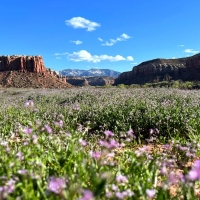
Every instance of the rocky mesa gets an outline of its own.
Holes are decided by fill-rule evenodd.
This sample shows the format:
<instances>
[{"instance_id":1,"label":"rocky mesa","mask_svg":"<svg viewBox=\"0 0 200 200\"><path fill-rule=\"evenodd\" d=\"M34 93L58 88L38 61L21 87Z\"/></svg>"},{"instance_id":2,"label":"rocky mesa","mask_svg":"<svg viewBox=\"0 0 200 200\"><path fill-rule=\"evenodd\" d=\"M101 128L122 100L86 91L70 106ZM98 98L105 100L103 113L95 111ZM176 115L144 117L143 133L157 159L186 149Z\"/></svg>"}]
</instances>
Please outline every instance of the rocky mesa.
<instances>
[{"instance_id":1,"label":"rocky mesa","mask_svg":"<svg viewBox=\"0 0 200 200\"><path fill-rule=\"evenodd\" d=\"M14 55L12 56L0 56L0 86L3 87L20 87L25 88L29 87L34 88L68 88L73 87L72 85L66 82L66 78L61 75L58 75L51 70L45 68L42 56L24 56Z\"/></svg>"},{"instance_id":2,"label":"rocky mesa","mask_svg":"<svg viewBox=\"0 0 200 200\"><path fill-rule=\"evenodd\" d=\"M14 70L18 71L27 72L34 72L39 73L46 72L46 68L45 68L42 56L22 56L15 55L11 56L0 56L0 71L14 71Z\"/></svg>"},{"instance_id":3,"label":"rocky mesa","mask_svg":"<svg viewBox=\"0 0 200 200\"><path fill-rule=\"evenodd\" d=\"M196 55L190 57L174 59L156 59L144 62L143 62L137 66L133 67L132 71L125 72L119 75L117 79L115 79L115 85L120 84L128 84L126 85L135 84L142 84L156 82L173 80L194 81L200 81L200 54L196 54Z\"/></svg>"}]
</instances>

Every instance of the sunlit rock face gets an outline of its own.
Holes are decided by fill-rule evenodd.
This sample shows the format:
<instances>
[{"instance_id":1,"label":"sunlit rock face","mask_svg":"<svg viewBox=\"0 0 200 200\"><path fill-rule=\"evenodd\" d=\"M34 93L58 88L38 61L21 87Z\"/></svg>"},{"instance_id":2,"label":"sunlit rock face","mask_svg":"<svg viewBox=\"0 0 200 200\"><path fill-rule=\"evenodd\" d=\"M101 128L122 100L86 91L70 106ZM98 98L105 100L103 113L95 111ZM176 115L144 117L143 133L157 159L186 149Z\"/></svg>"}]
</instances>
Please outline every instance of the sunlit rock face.
<instances>
[{"instance_id":1,"label":"sunlit rock face","mask_svg":"<svg viewBox=\"0 0 200 200\"><path fill-rule=\"evenodd\" d=\"M0 56L0 71L15 71L32 72L40 73L42 72L46 72L46 68L45 68L42 56L26 56L15 55L11 56Z\"/></svg>"},{"instance_id":2,"label":"sunlit rock face","mask_svg":"<svg viewBox=\"0 0 200 200\"><path fill-rule=\"evenodd\" d=\"M155 82L172 80L176 80L180 79L184 81L191 81L200 80L200 54L196 54L196 55L189 57L185 58L173 59L156 59L148 61L142 63L137 66L133 67L132 71L122 73L119 76L115 81L115 85L120 84L142 84L150 82Z\"/></svg>"}]
</instances>

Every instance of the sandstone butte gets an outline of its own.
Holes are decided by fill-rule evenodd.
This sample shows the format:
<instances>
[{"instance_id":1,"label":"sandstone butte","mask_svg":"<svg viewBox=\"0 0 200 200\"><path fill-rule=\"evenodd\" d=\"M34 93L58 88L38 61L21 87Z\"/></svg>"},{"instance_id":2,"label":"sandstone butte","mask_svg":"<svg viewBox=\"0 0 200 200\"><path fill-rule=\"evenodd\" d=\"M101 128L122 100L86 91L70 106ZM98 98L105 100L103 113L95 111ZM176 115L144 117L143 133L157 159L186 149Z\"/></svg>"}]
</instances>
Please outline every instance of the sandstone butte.
<instances>
[{"instance_id":1,"label":"sandstone butte","mask_svg":"<svg viewBox=\"0 0 200 200\"><path fill-rule=\"evenodd\" d=\"M15 55L11 56L0 56L0 86L3 87L16 87L21 88L22 87L30 88L28 87L35 88L68 88L73 87L72 85L66 82L66 77L57 74L53 71L45 68L42 56L24 56Z\"/></svg>"},{"instance_id":2,"label":"sandstone butte","mask_svg":"<svg viewBox=\"0 0 200 200\"><path fill-rule=\"evenodd\" d=\"M115 78L115 85L120 84L124 84L128 85L133 84L142 84L156 82L173 80L192 81L200 81L200 53L193 56L184 58L172 59L156 59L144 62L138 65L133 67L132 71L125 72L120 74L116 80Z\"/></svg>"}]
</instances>

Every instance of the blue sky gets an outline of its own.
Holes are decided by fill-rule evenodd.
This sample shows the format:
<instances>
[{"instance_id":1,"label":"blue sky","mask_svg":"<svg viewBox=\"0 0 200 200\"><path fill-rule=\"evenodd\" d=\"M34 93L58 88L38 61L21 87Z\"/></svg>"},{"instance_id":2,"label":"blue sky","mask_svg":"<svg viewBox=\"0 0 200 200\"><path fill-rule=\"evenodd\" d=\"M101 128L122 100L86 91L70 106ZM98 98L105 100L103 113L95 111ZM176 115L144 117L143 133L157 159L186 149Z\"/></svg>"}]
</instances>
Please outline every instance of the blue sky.
<instances>
[{"instance_id":1,"label":"blue sky","mask_svg":"<svg viewBox=\"0 0 200 200\"><path fill-rule=\"evenodd\" d=\"M200 19L199 15L200 9L200 0L183 0L179 1L169 0L104 0L97 1L91 0L53 0L49 1L45 0L1 0L0 23L0 55L42 55L45 63L45 66L54 70L60 70L69 68L74 69L107 68L122 72L131 70L132 67L144 61L157 58L174 58L190 56L200 52Z\"/></svg>"}]
</instances>

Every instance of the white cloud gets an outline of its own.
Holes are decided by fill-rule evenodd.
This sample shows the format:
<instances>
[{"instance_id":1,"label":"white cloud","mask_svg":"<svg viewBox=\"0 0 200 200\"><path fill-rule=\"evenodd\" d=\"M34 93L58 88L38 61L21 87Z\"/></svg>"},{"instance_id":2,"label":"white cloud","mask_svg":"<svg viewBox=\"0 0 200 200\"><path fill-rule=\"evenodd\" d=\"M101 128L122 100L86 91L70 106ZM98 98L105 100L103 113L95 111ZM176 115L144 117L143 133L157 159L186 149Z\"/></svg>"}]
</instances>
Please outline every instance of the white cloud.
<instances>
[{"instance_id":1,"label":"white cloud","mask_svg":"<svg viewBox=\"0 0 200 200\"><path fill-rule=\"evenodd\" d=\"M126 34L122 34L121 37L122 38L126 39L130 39L131 37Z\"/></svg>"},{"instance_id":2,"label":"white cloud","mask_svg":"<svg viewBox=\"0 0 200 200\"><path fill-rule=\"evenodd\" d=\"M93 31L96 30L97 27L101 26L100 24L89 20L81 17L74 17L69 20L67 20L65 21L67 26L71 26L76 29L77 28L86 28L88 32L89 31Z\"/></svg>"},{"instance_id":3,"label":"white cloud","mask_svg":"<svg viewBox=\"0 0 200 200\"><path fill-rule=\"evenodd\" d=\"M118 37L116 38L118 39L110 39L109 43L107 40L106 42L101 45L104 46L112 46L118 42L120 41L124 41L131 38L131 37L124 33Z\"/></svg>"},{"instance_id":4,"label":"white cloud","mask_svg":"<svg viewBox=\"0 0 200 200\"><path fill-rule=\"evenodd\" d=\"M62 58L57 56L56 59L60 59Z\"/></svg>"},{"instance_id":5,"label":"white cloud","mask_svg":"<svg viewBox=\"0 0 200 200\"><path fill-rule=\"evenodd\" d=\"M172 57L172 59L176 59L176 57Z\"/></svg>"},{"instance_id":6,"label":"white cloud","mask_svg":"<svg viewBox=\"0 0 200 200\"><path fill-rule=\"evenodd\" d=\"M104 40L102 38L98 38L98 40L102 42Z\"/></svg>"},{"instance_id":7,"label":"white cloud","mask_svg":"<svg viewBox=\"0 0 200 200\"><path fill-rule=\"evenodd\" d=\"M177 45L180 47L184 47L186 45L181 44L183 45Z\"/></svg>"},{"instance_id":8,"label":"white cloud","mask_svg":"<svg viewBox=\"0 0 200 200\"><path fill-rule=\"evenodd\" d=\"M106 43L102 44L102 46L112 46L116 43L114 42L110 42L110 44L107 40Z\"/></svg>"},{"instance_id":9,"label":"white cloud","mask_svg":"<svg viewBox=\"0 0 200 200\"><path fill-rule=\"evenodd\" d=\"M79 45L83 43L82 41L78 40L76 41L69 41L75 43L77 45Z\"/></svg>"},{"instance_id":10,"label":"white cloud","mask_svg":"<svg viewBox=\"0 0 200 200\"><path fill-rule=\"evenodd\" d=\"M193 49L185 49L184 52L187 53L195 54L199 52L200 51L197 51Z\"/></svg>"},{"instance_id":11,"label":"white cloud","mask_svg":"<svg viewBox=\"0 0 200 200\"><path fill-rule=\"evenodd\" d=\"M137 65L139 63L135 62L134 63L130 63L130 64Z\"/></svg>"},{"instance_id":12,"label":"white cloud","mask_svg":"<svg viewBox=\"0 0 200 200\"><path fill-rule=\"evenodd\" d=\"M58 56L63 56L69 54L66 52L62 53L56 53L53 55Z\"/></svg>"},{"instance_id":13,"label":"white cloud","mask_svg":"<svg viewBox=\"0 0 200 200\"><path fill-rule=\"evenodd\" d=\"M127 60L129 61L133 61L135 59L131 56L127 56Z\"/></svg>"},{"instance_id":14,"label":"white cloud","mask_svg":"<svg viewBox=\"0 0 200 200\"><path fill-rule=\"evenodd\" d=\"M72 54L68 53L67 54L63 53L68 56L67 57L67 58L72 61L77 62L85 61L90 62L97 63L103 61L115 62L122 61L132 61L133 59L133 57L131 56L127 56L127 58L122 57L124 56L118 55L114 56L104 55L92 55L88 52L85 50L79 50L81 51L70 53ZM64 54L59 54L59 55L63 55Z\"/></svg>"}]
</instances>

